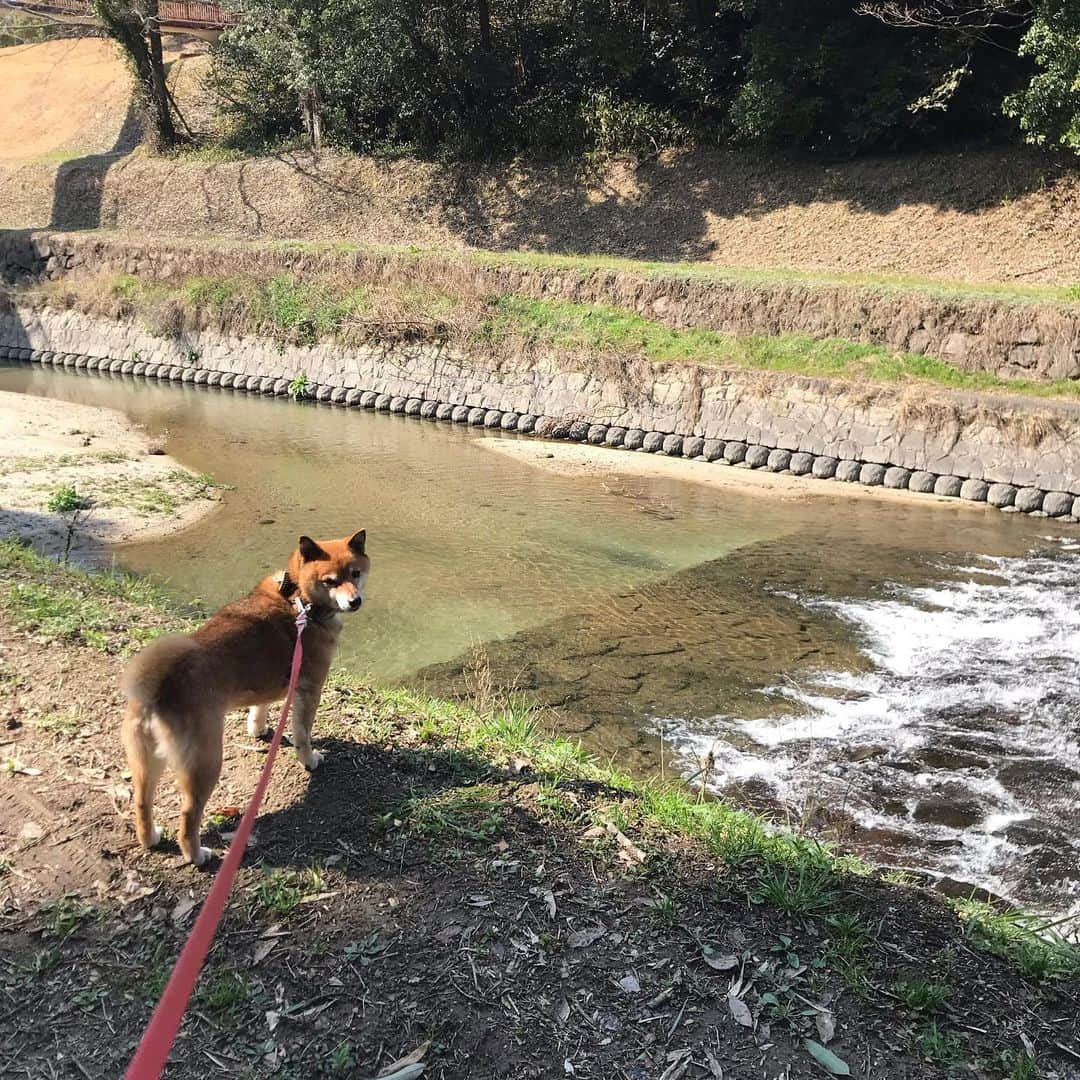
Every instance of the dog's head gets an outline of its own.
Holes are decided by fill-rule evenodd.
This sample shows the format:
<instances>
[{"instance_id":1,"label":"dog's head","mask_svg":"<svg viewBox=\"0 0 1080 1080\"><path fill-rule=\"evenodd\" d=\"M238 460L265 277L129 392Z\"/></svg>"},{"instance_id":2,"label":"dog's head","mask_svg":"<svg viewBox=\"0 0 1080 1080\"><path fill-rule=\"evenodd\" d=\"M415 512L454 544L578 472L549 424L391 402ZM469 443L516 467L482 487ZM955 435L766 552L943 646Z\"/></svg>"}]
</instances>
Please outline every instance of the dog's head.
<instances>
[{"instance_id":1,"label":"dog's head","mask_svg":"<svg viewBox=\"0 0 1080 1080\"><path fill-rule=\"evenodd\" d=\"M362 606L364 590L370 571L370 558L365 554L366 532L362 530L347 539L329 541L315 541L305 535L300 537L298 547L289 559L288 577L294 583L303 601L315 607L342 612L356 611Z\"/></svg>"}]
</instances>

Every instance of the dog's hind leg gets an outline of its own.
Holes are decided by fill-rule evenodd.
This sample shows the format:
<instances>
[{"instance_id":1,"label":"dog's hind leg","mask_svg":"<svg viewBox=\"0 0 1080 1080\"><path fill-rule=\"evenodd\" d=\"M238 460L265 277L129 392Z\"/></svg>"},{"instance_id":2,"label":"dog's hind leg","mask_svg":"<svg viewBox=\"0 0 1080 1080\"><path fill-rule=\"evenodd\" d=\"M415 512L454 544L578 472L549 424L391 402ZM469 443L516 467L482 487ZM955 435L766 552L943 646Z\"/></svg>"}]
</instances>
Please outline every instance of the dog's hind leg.
<instances>
[{"instance_id":1,"label":"dog's hind leg","mask_svg":"<svg viewBox=\"0 0 1080 1080\"><path fill-rule=\"evenodd\" d=\"M248 712L247 721L247 732L250 737L261 738L269 732L269 726L267 720L270 708L269 704L262 704L251 707Z\"/></svg>"},{"instance_id":2,"label":"dog's hind leg","mask_svg":"<svg viewBox=\"0 0 1080 1080\"><path fill-rule=\"evenodd\" d=\"M178 839L181 850L186 860L196 866L204 865L212 855L211 850L200 845L202 819L206 804L219 778L221 769L224 720L223 716L208 716L197 726L200 733L200 739L187 747L177 764L177 779L182 798Z\"/></svg>"},{"instance_id":3,"label":"dog's hind leg","mask_svg":"<svg viewBox=\"0 0 1080 1080\"><path fill-rule=\"evenodd\" d=\"M130 701L127 707L122 728L122 738L133 783L133 805L136 834L139 842L144 848L152 848L160 842L163 831L153 822L153 809L156 790L166 763L151 726L149 715L138 702Z\"/></svg>"}]
</instances>

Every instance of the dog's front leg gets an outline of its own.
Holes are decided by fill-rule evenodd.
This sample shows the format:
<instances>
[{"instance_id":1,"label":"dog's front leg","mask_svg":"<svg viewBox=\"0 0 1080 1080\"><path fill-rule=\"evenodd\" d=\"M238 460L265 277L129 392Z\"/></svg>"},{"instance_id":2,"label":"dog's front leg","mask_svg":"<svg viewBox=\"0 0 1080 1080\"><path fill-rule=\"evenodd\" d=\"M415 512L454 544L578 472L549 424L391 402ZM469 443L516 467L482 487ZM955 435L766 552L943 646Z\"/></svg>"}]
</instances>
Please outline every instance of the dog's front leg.
<instances>
[{"instance_id":1,"label":"dog's front leg","mask_svg":"<svg viewBox=\"0 0 1080 1080\"><path fill-rule=\"evenodd\" d=\"M321 695L321 688L314 690L298 690L294 698L291 722L293 744L299 761L310 771L315 770L322 763L324 755L311 747L311 731Z\"/></svg>"}]
</instances>

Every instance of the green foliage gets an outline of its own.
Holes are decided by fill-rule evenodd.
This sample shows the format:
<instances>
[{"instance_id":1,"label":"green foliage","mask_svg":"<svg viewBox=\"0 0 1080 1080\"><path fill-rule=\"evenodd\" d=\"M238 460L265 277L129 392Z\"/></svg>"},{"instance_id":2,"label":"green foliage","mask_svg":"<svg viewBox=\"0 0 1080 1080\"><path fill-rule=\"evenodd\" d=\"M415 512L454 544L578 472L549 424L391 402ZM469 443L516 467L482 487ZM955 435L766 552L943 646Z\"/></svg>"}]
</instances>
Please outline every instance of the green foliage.
<instances>
[{"instance_id":1,"label":"green foliage","mask_svg":"<svg viewBox=\"0 0 1080 1080\"><path fill-rule=\"evenodd\" d=\"M933 1020L924 1029L918 1041L919 1050L928 1061L944 1066L959 1066L966 1063L969 1055L966 1041L963 1037L940 1026Z\"/></svg>"},{"instance_id":2,"label":"green foliage","mask_svg":"<svg viewBox=\"0 0 1080 1080\"><path fill-rule=\"evenodd\" d=\"M292 379L288 385L288 392L289 396L294 402L299 401L311 396L312 390L312 382L305 373L301 373Z\"/></svg>"},{"instance_id":3,"label":"green foliage","mask_svg":"<svg viewBox=\"0 0 1080 1080\"><path fill-rule=\"evenodd\" d=\"M1064 937L1044 919L1021 911L1001 910L990 904L973 900L952 902L964 924L966 936L973 945L1008 959L1024 976L1037 981L1045 981L1080 977L1080 944Z\"/></svg>"},{"instance_id":4,"label":"green foliage","mask_svg":"<svg viewBox=\"0 0 1080 1080\"><path fill-rule=\"evenodd\" d=\"M927 979L925 976L915 975L906 979L895 982L892 987L893 993L902 1000L907 1007L915 1011L931 1012L940 1009L952 995L952 988L945 982Z\"/></svg>"},{"instance_id":5,"label":"green foliage","mask_svg":"<svg viewBox=\"0 0 1080 1080\"><path fill-rule=\"evenodd\" d=\"M1031 58L1037 70L1026 86L1006 98L1004 112L1017 120L1027 142L1042 146L1054 146L1080 155L1080 6L1073 0L1040 0L1034 19L1020 46L1020 54Z\"/></svg>"},{"instance_id":6,"label":"green foliage","mask_svg":"<svg viewBox=\"0 0 1080 1080\"><path fill-rule=\"evenodd\" d=\"M46 503L46 509L54 513L72 513L89 508L89 502L85 497L81 496L73 485L64 485L52 493Z\"/></svg>"},{"instance_id":7,"label":"green foliage","mask_svg":"<svg viewBox=\"0 0 1080 1080\"><path fill-rule=\"evenodd\" d=\"M314 868L299 870L289 868L264 871L264 876L251 891L254 901L259 908L281 917L288 917L308 897L324 891L324 881L319 871Z\"/></svg>"},{"instance_id":8,"label":"green foliage","mask_svg":"<svg viewBox=\"0 0 1080 1080\"><path fill-rule=\"evenodd\" d=\"M409 801L405 807L404 814L413 830L426 837L458 841L486 842L494 838L503 824L503 810L498 798L498 791L487 784L452 788L440 793L424 795Z\"/></svg>"},{"instance_id":9,"label":"green foliage","mask_svg":"<svg viewBox=\"0 0 1080 1080\"><path fill-rule=\"evenodd\" d=\"M859 152L932 138L993 133L1002 96L1018 85L1024 74L1017 33L963 35L928 26L915 33L896 31L844 0L722 0L707 4L680 0L644 6L629 0L492 0L436 7L413 0L390 4L379 0L250 0L237 6L240 24L227 30L215 48L212 82L231 127L231 143L254 149L277 147L312 138L315 116L328 142L359 151L418 152L451 158L521 152L650 155L692 141L710 144L730 139L785 143L833 152Z\"/></svg>"}]
</instances>

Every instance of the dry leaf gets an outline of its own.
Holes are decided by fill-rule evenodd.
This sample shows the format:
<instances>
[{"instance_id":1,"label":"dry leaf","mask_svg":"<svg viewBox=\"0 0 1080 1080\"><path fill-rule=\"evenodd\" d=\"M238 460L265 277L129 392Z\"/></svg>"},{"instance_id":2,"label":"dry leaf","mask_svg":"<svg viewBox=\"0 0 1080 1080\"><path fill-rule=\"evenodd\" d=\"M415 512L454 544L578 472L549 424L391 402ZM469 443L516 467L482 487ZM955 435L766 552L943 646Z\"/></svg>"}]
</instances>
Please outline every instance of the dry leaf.
<instances>
[{"instance_id":1,"label":"dry leaf","mask_svg":"<svg viewBox=\"0 0 1080 1080\"><path fill-rule=\"evenodd\" d=\"M739 965L739 958L733 954L726 954L722 955L706 951L703 954L703 960L712 969L718 971L724 971L731 970Z\"/></svg>"},{"instance_id":2,"label":"dry leaf","mask_svg":"<svg viewBox=\"0 0 1080 1080\"><path fill-rule=\"evenodd\" d=\"M835 1023L833 1015L828 1009L822 1009L816 1014L815 1023L821 1043L826 1045L834 1037L835 1031Z\"/></svg>"},{"instance_id":3,"label":"dry leaf","mask_svg":"<svg viewBox=\"0 0 1080 1080\"><path fill-rule=\"evenodd\" d=\"M410 1053L396 1060L385 1067L377 1074L377 1078L395 1077L399 1074L405 1074L408 1067L420 1063L430 1047L430 1041L426 1041ZM407 1076L419 1076L421 1072L409 1072ZM400 1080L406 1080L403 1075ZM419 1071L422 1071L422 1064Z\"/></svg>"},{"instance_id":4,"label":"dry leaf","mask_svg":"<svg viewBox=\"0 0 1080 1080\"><path fill-rule=\"evenodd\" d=\"M743 999L733 995L729 995L727 1000L730 1013L735 1021L740 1025L749 1028L753 1027L753 1019L749 1008Z\"/></svg>"},{"instance_id":5,"label":"dry leaf","mask_svg":"<svg viewBox=\"0 0 1080 1080\"><path fill-rule=\"evenodd\" d=\"M618 984L626 993L639 993L641 989L639 981L634 975L630 974L619 980Z\"/></svg>"},{"instance_id":6,"label":"dry leaf","mask_svg":"<svg viewBox=\"0 0 1080 1080\"><path fill-rule=\"evenodd\" d=\"M190 897L179 900L171 912L171 918L174 923L180 923L188 916L199 902L193 898Z\"/></svg>"},{"instance_id":7,"label":"dry leaf","mask_svg":"<svg viewBox=\"0 0 1080 1080\"><path fill-rule=\"evenodd\" d=\"M554 1012L554 1016L556 1020L560 1025L564 1025L568 1019L570 1014L570 1006L565 996L561 996L556 1002Z\"/></svg>"},{"instance_id":8,"label":"dry leaf","mask_svg":"<svg viewBox=\"0 0 1080 1080\"><path fill-rule=\"evenodd\" d=\"M276 945L276 939L272 939L261 944L256 948L253 957L252 965L258 965L265 959Z\"/></svg>"},{"instance_id":9,"label":"dry leaf","mask_svg":"<svg viewBox=\"0 0 1080 1080\"><path fill-rule=\"evenodd\" d=\"M575 949L585 948L593 944L607 933L606 928L599 926L584 929L571 933L567 941L568 947Z\"/></svg>"},{"instance_id":10,"label":"dry leaf","mask_svg":"<svg viewBox=\"0 0 1080 1080\"><path fill-rule=\"evenodd\" d=\"M711 1074L715 1080L723 1080L724 1074L722 1067L710 1048L706 1047L704 1052L709 1069Z\"/></svg>"}]
</instances>

